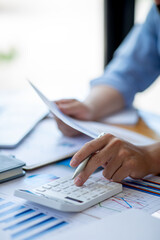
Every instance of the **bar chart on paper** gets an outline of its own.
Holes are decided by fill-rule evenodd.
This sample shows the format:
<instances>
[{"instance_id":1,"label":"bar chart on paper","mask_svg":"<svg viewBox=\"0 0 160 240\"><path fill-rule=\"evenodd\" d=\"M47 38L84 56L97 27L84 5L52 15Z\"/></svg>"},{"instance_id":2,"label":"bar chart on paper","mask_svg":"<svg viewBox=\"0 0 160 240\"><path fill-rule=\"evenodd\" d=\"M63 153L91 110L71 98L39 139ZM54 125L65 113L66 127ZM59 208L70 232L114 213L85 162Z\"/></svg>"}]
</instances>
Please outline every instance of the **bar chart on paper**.
<instances>
[{"instance_id":1,"label":"bar chart on paper","mask_svg":"<svg viewBox=\"0 0 160 240\"><path fill-rule=\"evenodd\" d=\"M36 209L27 207L24 205L19 205L13 202L8 201L3 198L0 198L0 224L1 230L7 232L10 237L10 239L22 240L44 239L47 234L52 233L52 234L57 233L58 229L60 231L66 227L70 223L60 218L52 216L42 211L40 211Z\"/></svg>"}]
</instances>

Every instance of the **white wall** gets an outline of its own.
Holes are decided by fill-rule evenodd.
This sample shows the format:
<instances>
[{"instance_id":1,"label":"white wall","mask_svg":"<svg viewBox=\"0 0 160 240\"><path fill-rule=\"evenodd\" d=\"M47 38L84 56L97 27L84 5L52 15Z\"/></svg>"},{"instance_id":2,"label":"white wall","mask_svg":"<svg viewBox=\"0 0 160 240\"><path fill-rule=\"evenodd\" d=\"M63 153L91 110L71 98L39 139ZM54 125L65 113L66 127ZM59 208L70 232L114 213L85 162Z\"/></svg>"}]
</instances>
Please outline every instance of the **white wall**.
<instances>
[{"instance_id":1,"label":"white wall","mask_svg":"<svg viewBox=\"0 0 160 240\"><path fill-rule=\"evenodd\" d=\"M51 98L74 97L83 98L88 89L88 84L89 80L97 76L102 72L103 68L103 0L15 0L1 0L0 5L0 29L1 33L0 42L0 52L6 52L13 47L17 53L15 60L7 63L0 61L0 89L17 89L26 88L26 85L23 80L28 77L42 88Z\"/></svg>"},{"instance_id":2,"label":"white wall","mask_svg":"<svg viewBox=\"0 0 160 240\"><path fill-rule=\"evenodd\" d=\"M103 71L103 0L0 0L0 53L8 53L12 47L16 53L14 61L2 61L0 58L0 91L5 90L30 89L25 80L27 77L38 85L52 99L73 97L83 99L89 89L89 80L100 75ZM151 110L152 111L158 111L158 104L160 101L159 87L160 83L158 82L145 92L137 95L134 102L135 106ZM153 1L151 0L137 0L135 22L143 22Z\"/></svg>"}]
</instances>

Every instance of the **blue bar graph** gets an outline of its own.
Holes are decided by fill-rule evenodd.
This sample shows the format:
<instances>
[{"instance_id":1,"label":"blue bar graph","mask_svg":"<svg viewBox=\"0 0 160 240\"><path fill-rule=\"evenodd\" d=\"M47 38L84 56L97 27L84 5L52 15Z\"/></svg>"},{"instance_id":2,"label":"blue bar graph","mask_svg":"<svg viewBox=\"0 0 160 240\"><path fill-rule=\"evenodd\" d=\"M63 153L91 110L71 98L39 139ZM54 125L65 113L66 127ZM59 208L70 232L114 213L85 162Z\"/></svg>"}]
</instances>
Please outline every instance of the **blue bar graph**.
<instances>
[{"instance_id":1,"label":"blue bar graph","mask_svg":"<svg viewBox=\"0 0 160 240\"><path fill-rule=\"evenodd\" d=\"M61 220L56 217L52 216L48 216L48 214L42 212L38 212L37 210L31 208L27 208L27 207L22 205L18 205L12 202L6 202L6 200L3 204L4 199L0 197L0 223L3 223L3 231L7 231L10 235L11 239L16 240L17 238L22 240L30 240L39 239L40 237L45 235L60 228L62 228L69 223L65 221L58 221ZM5 208L10 207L12 208L7 209ZM29 233L30 237L27 237Z\"/></svg>"},{"instance_id":2,"label":"blue bar graph","mask_svg":"<svg viewBox=\"0 0 160 240\"><path fill-rule=\"evenodd\" d=\"M34 212L36 211L32 209L28 209L24 211L14 215L14 216L6 218L6 219L0 221L0 223L3 222L3 223L6 222L7 223L8 221L8 223L17 219L24 216Z\"/></svg>"},{"instance_id":3,"label":"blue bar graph","mask_svg":"<svg viewBox=\"0 0 160 240\"><path fill-rule=\"evenodd\" d=\"M12 225L3 229L4 230L11 230L12 228L12 230L26 224L27 223L31 222L44 216L47 216L43 213L40 213L24 220L22 220L22 221Z\"/></svg>"},{"instance_id":4,"label":"blue bar graph","mask_svg":"<svg viewBox=\"0 0 160 240\"><path fill-rule=\"evenodd\" d=\"M26 207L22 206L17 206L15 207L14 207L1 213L0 216L0 218L5 216L18 210L20 210ZM1 222L1 221L0 220L0 222Z\"/></svg>"},{"instance_id":5,"label":"blue bar graph","mask_svg":"<svg viewBox=\"0 0 160 240\"><path fill-rule=\"evenodd\" d=\"M33 240L43 236L44 235L57 229L63 227L68 224L67 222L63 221L46 229L37 233L38 234L35 234L29 237L24 239L25 240Z\"/></svg>"},{"instance_id":6,"label":"blue bar graph","mask_svg":"<svg viewBox=\"0 0 160 240\"><path fill-rule=\"evenodd\" d=\"M0 210L13 205L15 203L11 202L8 202L0 205Z\"/></svg>"},{"instance_id":7,"label":"blue bar graph","mask_svg":"<svg viewBox=\"0 0 160 240\"><path fill-rule=\"evenodd\" d=\"M48 218L42 221L27 228L16 233L15 233L11 236L13 239L20 236L21 235L25 234L31 231L41 227L47 224L56 220L57 219L53 217L49 217L51 218Z\"/></svg>"}]
</instances>

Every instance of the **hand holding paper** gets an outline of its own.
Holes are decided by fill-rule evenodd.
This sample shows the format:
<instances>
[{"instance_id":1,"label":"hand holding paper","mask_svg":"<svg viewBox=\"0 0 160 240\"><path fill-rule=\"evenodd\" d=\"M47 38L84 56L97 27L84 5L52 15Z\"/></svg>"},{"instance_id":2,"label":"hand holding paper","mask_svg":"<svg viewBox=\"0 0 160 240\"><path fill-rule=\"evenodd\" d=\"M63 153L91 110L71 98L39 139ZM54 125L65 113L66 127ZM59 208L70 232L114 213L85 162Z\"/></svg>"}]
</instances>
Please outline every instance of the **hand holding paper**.
<instances>
[{"instance_id":1,"label":"hand holding paper","mask_svg":"<svg viewBox=\"0 0 160 240\"><path fill-rule=\"evenodd\" d=\"M88 105L76 99L60 99L62 100L55 101L60 111L62 111L65 115L72 116L72 118L80 120L88 121L89 120L92 118L92 108ZM72 137L77 135L81 133L80 132L72 128L67 125L62 121L58 118L57 117L55 118L59 129L65 136L69 136Z\"/></svg>"},{"instance_id":2,"label":"hand holding paper","mask_svg":"<svg viewBox=\"0 0 160 240\"><path fill-rule=\"evenodd\" d=\"M79 151L74 156L71 162L71 167L76 167L87 158L91 156L90 161L87 160L87 164L84 170L75 178L75 182L77 186L81 186L88 178L100 165L104 167L103 175L107 178L118 182L128 176L139 178L143 177L148 174L153 172L153 164L148 150L149 148L152 154L154 146L149 147L137 146L132 144L140 145L151 144L155 142L153 140L136 133L131 132L127 130L122 129L104 124L95 122L77 120L66 115L60 111L56 104L50 101L31 83L30 83L34 89L41 98L49 108L53 114L54 114L65 123L79 131L93 138L97 138L101 132L107 133L102 138L96 139L86 145ZM156 153L152 155L152 160L156 159L157 150ZM158 147L155 149L159 149L159 145Z\"/></svg>"},{"instance_id":3,"label":"hand holding paper","mask_svg":"<svg viewBox=\"0 0 160 240\"><path fill-rule=\"evenodd\" d=\"M132 132L128 130L123 129L98 122L90 121L86 121L78 120L68 116L61 112L57 105L53 102L48 100L40 90L34 85L29 81L30 84L42 100L48 107L51 112L58 118L65 123L71 127L93 138L97 138L98 137L100 133L104 132L106 133L110 133L116 136L126 140L134 144L141 145L152 143L155 141L151 139L143 136L143 135Z\"/></svg>"}]
</instances>

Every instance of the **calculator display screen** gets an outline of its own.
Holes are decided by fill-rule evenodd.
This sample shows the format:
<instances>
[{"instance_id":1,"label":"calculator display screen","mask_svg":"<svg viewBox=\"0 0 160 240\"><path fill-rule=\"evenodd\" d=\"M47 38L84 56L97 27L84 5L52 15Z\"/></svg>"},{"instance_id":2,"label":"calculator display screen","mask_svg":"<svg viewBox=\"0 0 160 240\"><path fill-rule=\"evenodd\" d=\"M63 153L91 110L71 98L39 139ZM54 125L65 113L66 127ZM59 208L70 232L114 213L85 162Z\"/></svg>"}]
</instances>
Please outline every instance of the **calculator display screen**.
<instances>
[{"instance_id":1,"label":"calculator display screen","mask_svg":"<svg viewBox=\"0 0 160 240\"><path fill-rule=\"evenodd\" d=\"M67 199L81 203L83 203L83 201L69 197L67 196L68 197L64 197Z\"/></svg>"}]
</instances>

